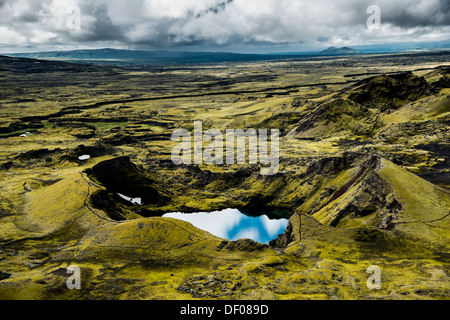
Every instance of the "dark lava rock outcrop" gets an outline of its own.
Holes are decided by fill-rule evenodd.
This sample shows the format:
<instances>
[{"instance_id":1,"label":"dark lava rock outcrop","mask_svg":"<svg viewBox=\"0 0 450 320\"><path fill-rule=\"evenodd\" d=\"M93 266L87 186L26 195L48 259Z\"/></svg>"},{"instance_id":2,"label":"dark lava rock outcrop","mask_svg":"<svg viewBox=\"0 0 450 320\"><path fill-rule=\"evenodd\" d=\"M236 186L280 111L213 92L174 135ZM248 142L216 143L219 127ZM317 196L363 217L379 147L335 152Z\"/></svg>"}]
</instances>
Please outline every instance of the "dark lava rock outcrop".
<instances>
[{"instance_id":1,"label":"dark lava rock outcrop","mask_svg":"<svg viewBox=\"0 0 450 320\"><path fill-rule=\"evenodd\" d=\"M336 99L322 104L306 115L300 120L291 134L298 138L307 139L322 139L332 137L339 133L344 132L362 135L368 135L374 127L374 122L369 120L372 114L367 107L363 105L350 100L340 99Z\"/></svg>"},{"instance_id":2,"label":"dark lava rock outcrop","mask_svg":"<svg viewBox=\"0 0 450 320\"><path fill-rule=\"evenodd\" d=\"M407 103L415 101L425 96L433 94L434 90L423 77L419 77L410 72L405 72L397 74L377 76L362 80L356 84L348 91L349 99L365 106L379 108L383 111L389 109L396 109Z\"/></svg>"},{"instance_id":3,"label":"dark lava rock outcrop","mask_svg":"<svg viewBox=\"0 0 450 320\"><path fill-rule=\"evenodd\" d=\"M87 174L102 184L110 193L119 193L132 198L141 198L144 205L145 204L158 204L166 202L169 198L156 189L158 188L154 179L147 175L133 163L131 161L129 157L120 157L110 160L104 161L94 166L93 168L86 171Z\"/></svg>"}]
</instances>

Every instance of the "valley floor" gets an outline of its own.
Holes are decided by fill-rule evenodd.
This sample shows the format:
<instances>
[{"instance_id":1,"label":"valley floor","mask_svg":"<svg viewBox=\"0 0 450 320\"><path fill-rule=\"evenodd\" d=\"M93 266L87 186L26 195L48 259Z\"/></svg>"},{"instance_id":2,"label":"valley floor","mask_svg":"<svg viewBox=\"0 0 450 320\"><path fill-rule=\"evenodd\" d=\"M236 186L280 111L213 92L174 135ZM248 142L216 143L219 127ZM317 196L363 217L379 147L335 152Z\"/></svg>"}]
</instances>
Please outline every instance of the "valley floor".
<instances>
[{"instance_id":1,"label":"valley floor","mask_svg":"<svg viewBox=\"0 0 450 320\"><path fill-rule=\"evenodd\" d=\"M26 59L0 57L0 299L263 299L450 299L450 253L448 249L450 218L450 52L373 56L358 56L224 64L153 67L86 66L44 61L36 66ZM192 132L196 121L202 121L203 129L278 129L280 133L280 166L277 175L261 176L261 165L175 165L170 157L176 142L170 139L174 130L182 128ZM183 221L160 217L167 212L197 212L221 210L235 207L251 214L271 210L285 212L290 221L286 231L267 246L245 239L234 241L218 238ZM67 289L70 266L79 266L81 274L81 290ZM381 272L380 289L372 289L368 283L370 266L377 266ZM143 200L134 204L120 197L118 193Z\"/></svg>"}]
</instances>

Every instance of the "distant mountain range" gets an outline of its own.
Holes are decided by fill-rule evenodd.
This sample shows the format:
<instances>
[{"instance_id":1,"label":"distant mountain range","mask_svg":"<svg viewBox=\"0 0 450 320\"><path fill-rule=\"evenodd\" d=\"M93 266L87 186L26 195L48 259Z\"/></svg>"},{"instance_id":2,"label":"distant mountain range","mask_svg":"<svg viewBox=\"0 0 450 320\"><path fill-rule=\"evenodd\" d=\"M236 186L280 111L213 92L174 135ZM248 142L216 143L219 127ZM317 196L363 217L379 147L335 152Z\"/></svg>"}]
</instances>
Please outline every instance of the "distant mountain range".
<instances>
[{"instance_id":1,"label":"distant mountain range","mask_svg":"<svg viewBox=\"0 0 450 320\"><path fill-rule=\"evenodd\" d=\"M336 48L338 47L331 47L324 50L319 53L321 55L346 55L359 54L362 53L352 48L348 47Z\"/></svg>"},{"instance_id":2,"label":"distant mountain range","mask_svg":"<svg viewBox=\"0 0 450 320\"><path fill-rule=\"evenodd\" d=\"M125 63L135 61L146 61L150 63L166 62L191 62L195 63L200 62L215 62L218 60L229 61L254 59L261 59L260 55L253 55L230 53L196 52L159 50L158 51L123 50L106 48L106 49L79 50L65 51L57 51L30 53L25 53L9 54L9 56L42 59L77 60L83 60L122 61Z\"/></svg>"},{"instance_id":3,"label":"distant mountain range","mask_svg":"<svg viewBox=\"0 0 450 320\"><path fill-rule=\"evenodd\" d=\"M81 62L99 64L146 65L173 64L186 64L209 63L232 62L241 62L286 59L311 57L312 56L341 55L354 54L359 52L350 48L330 48L321 52L296 53L278 54L248 54L221 52L205 52L171 51L164 50L154 51L129 50L104 48L106 49L79 50L65 51L56 51L29 53L22 53L6 54L11 57L18 57L38 59L54 60L70 62Z\"/></svg>"},{"instance_id":4,"label":"distant mountain range","mask_svg":"<svg viewBox=\"0 0 450 320\"><path fill-rule=\"evenodd\" d=\"M104 49L61 51L42 52L32 53L24 53L8 54L8 56L41 59L61 60L71 62L86 62L90 63L136 65L142 64L147 65L170 64L185 64L230 62L268 60L286 58L285 56L277 55L227 53L225 52L204 52L172 51L163 50L155 51L125 50L111 49L108 48Z\"/></svg>"},{"instance_id":5,"label":"distant mountain range","mask_svg":"<svg viewBox=\"0 0 450 320\"><path fill-rule=\"evenodd\" d=\"M73 50L69 51L57 51L26 53L16 53L6 54L7 56L14 57L29 58L47 60L53 60L69 62L95 64L126 65L159 65L182 64L217 63L279 60L301 58L356 55L358 54L391 53L400 52L444 50L450 47L450 43L444 43L437 43L433 45L405 44L392 45L383 47L375 46L363 46L356 49L348 47L336 48L338 47L331 47L322 51L312 52L293 52L266 54L250 54L223 52L205 52L175 51L163 50L155 51L112 49L108 48L102 49Z\"/></svg>"}]
</instances>

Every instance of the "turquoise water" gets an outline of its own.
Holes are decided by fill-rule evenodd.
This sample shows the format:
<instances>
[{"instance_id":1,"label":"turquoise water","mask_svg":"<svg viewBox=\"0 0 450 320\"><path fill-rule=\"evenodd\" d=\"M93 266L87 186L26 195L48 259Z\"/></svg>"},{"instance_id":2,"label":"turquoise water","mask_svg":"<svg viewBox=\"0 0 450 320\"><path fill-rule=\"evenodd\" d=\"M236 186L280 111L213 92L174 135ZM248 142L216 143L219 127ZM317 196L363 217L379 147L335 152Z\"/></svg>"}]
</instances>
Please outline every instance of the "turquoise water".
<instances>
[{"instance_id":1,"label":"turquoise water","mask_svg":"<svg viewBox=\"0 0 450 320\"><path fill-rule=\"evenodd\" d=\"M268 244L272 240L276 238L280 234L284 232L288 224L288 219L271 219L265 215L254 217L248 216L242 213L237 209L226 209L222 211L193 213L187 214L179 212L169 213L162 216L189 222L198 228L207 231L215 236L233 241L240 239L251 239L260 243Z\"/></svg>"}]
</instances>

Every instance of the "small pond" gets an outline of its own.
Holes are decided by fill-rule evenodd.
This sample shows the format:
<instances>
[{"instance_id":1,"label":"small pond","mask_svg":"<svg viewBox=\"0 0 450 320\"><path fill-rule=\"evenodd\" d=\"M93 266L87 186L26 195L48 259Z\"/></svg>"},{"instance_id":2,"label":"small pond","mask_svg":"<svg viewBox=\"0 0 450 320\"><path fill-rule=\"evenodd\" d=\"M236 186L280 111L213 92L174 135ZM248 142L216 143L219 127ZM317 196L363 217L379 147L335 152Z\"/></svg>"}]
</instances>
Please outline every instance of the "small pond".
<instances>
[{"instance_id":1,"label":"small pond","mask_svg":"<svg viewBox=\"0 0 450 320\"><path fill-rule=\"evenodd\" d=\"M162 216L185 221L190 223L200 229L207 231L215 236L233 241L240 239L251 239L260 243L267 244L285 231L288 224L288 219L282 218L270 219L268 215L252 216L246 215L237 209L226 209L221 211L192 213L188 214L179 212L169 213Z\"/></svg>"}]
</instances>

